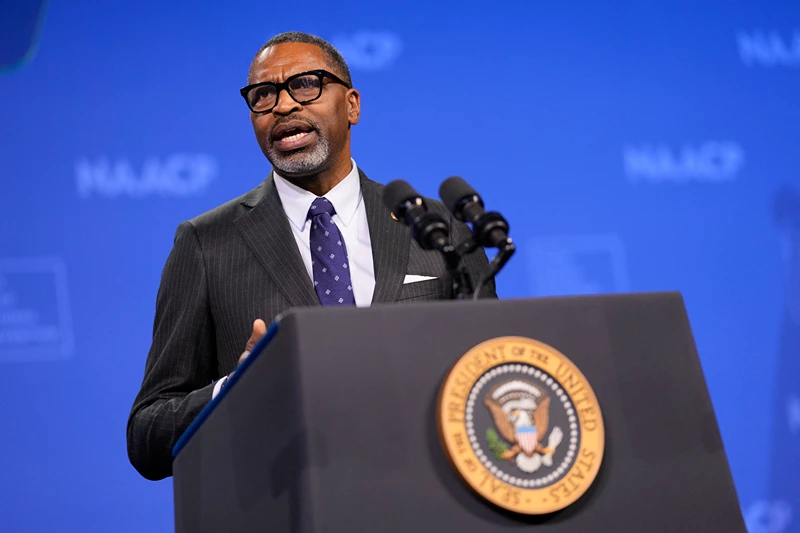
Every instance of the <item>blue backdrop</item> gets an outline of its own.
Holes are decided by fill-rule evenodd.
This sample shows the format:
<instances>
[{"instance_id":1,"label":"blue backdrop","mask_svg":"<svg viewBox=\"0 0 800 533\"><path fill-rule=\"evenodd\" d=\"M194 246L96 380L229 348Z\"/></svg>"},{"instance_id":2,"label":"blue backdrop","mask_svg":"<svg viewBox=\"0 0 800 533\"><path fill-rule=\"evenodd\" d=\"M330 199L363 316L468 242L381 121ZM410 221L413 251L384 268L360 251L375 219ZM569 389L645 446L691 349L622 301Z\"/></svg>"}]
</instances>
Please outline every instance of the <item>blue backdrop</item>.
<instances>
[{"instance_id":1,"label":"blue backdrop","mask_svg":"<svg viewBox=\"0 0 800 533\"><path fill-rule=\"evenodd\" d=\"M800 167L800 4L780 1L428 2L353 1L344 3L133 2L119 5L101 1L0 4L0 427L0 524L4 531L158 532L172 530L171 481L146 482L128 464L125 447L126 418L140 383L150 339L156 290L177 224L255 187L271 168L255 143L245 104L238 94L254 52L274 33L297 29L329 38L346 55L362 97L362 120L353 130L354 158L370 177L383 182L402 177L431 197L444 177L461 174L509 219L520 250L498 280L501 297L679 289L684 295L745 517L752 532L800 531Z\"/></svg>"}]
</instances>

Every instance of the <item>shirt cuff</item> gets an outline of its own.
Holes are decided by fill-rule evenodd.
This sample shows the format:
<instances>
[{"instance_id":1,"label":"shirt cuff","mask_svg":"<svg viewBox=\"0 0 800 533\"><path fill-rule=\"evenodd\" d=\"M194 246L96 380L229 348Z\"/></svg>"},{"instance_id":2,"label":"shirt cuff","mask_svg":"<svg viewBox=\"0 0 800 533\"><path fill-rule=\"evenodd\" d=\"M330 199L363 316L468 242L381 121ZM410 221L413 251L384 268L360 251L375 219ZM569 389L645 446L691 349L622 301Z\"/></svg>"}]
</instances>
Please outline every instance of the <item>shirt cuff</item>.
<instances>
[{"instance_id":1,"label":"shirt cuff","mask_svg":"<svg viewBox=\"0 0 800 533\"><path fill-rule=\"evenodd\" d=\"M229 376L225 376L218 380L213 389L212 396L212 400L217 396L222 387L226 382L229 378Z\"/></svg>"}]
</instances>

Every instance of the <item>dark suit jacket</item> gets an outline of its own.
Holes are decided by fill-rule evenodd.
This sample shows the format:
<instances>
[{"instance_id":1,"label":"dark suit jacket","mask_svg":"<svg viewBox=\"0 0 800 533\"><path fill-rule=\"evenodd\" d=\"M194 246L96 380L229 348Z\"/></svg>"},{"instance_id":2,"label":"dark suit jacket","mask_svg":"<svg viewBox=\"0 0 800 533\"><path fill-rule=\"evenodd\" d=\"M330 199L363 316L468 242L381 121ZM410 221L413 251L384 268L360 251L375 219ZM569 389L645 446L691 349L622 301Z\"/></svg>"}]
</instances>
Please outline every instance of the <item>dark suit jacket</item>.
<instances>
[{"instance_id":1,"label":"dark suit jacket","mask_svg":"<svg viewBox=\"0 0 800 533\"><path fill-rule=\"evenodd\" d=\"M196 416L211 399L215 380L233 371L251 333L253 320L260 317L269 323L288 308L320 305L300 255L271 175L261 185L244 195L180 225L177 230L174 245L165 265L157 298L153 337L141 389L134 402L127 426L127 445L130 462L146 479L162 479L172 474L171 449ZM423 251L411 238L409 228L393 220L382 201L382 185L372 181L359 171L370 233L376 283L372 303L401 302L452 298L452 280L438 251ZM430 201L429 207L450 221L452 240L459 243L467 237L469 228L454 219L440 202ZM481 249L465 259L475 284L489 268L485 253ZM405 274L430 275L438 279L403 285ZM482 297L496 297L493 279L482 291Z\"/></svg>"}]
</instances>

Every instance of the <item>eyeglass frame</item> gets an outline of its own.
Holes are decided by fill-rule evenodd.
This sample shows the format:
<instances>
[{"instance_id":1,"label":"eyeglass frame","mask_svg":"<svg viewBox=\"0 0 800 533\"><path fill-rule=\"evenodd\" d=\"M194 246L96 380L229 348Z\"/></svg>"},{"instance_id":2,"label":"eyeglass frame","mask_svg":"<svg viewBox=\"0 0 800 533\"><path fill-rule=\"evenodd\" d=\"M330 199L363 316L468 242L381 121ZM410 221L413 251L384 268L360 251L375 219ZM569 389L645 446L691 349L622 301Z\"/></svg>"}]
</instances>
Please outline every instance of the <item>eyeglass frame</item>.
<instances>
[{"instance_id":1,"label":"eyeglass frame","mask_svg":"<svg viewBox=\"0 0 800 533\"><path fill-rule=\"evenodd\" d=\"M314 101L320 98L325 84L323 82L326 77L330 79L335 83L343 85L351 90L351 85L335 75L324 69L316 69L299 73L291 76L281 83L268 81L251 84L240 89L240 93L245 100L248 107L253 114L264 114L272 112L278 104L280 98L280 94L285 90L290 97L297 103L303 105ZM319 95L311 100L299 101L295 98L288 86L289 83L295 79L306 75L317 75L320 81L320 88ZM276 91L276 102L271 108L261 111L255 111L248 100L247 95L254 88L268 85L274 86Z\"/></svg>"}]
</instances>

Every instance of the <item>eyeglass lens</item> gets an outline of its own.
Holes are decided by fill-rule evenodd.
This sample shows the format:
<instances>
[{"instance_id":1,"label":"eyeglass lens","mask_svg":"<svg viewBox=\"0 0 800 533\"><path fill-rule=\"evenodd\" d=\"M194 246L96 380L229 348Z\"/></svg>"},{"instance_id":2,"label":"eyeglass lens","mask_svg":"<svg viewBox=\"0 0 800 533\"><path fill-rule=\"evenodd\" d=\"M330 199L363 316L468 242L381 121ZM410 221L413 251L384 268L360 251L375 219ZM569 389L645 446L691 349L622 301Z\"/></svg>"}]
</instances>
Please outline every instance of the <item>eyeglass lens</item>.
<instances>
[{"instance_id":1,"label":"eyeglass lens","mask_svg":"<svg viewBox=\"0 0 800 533\"><path fill-rule=\"evenodd\" d=\"M306 75L290 80L288 84L288 90L292 97L299 103L305 103L316 99L320 96L322 86L320 78L315 75ZM255 111L265 111L271 109L276 105L278 97L276 87L272 85L264 85L251 89L247 94L247 98L251 108Z\"/></svg>"}]
</instances>

